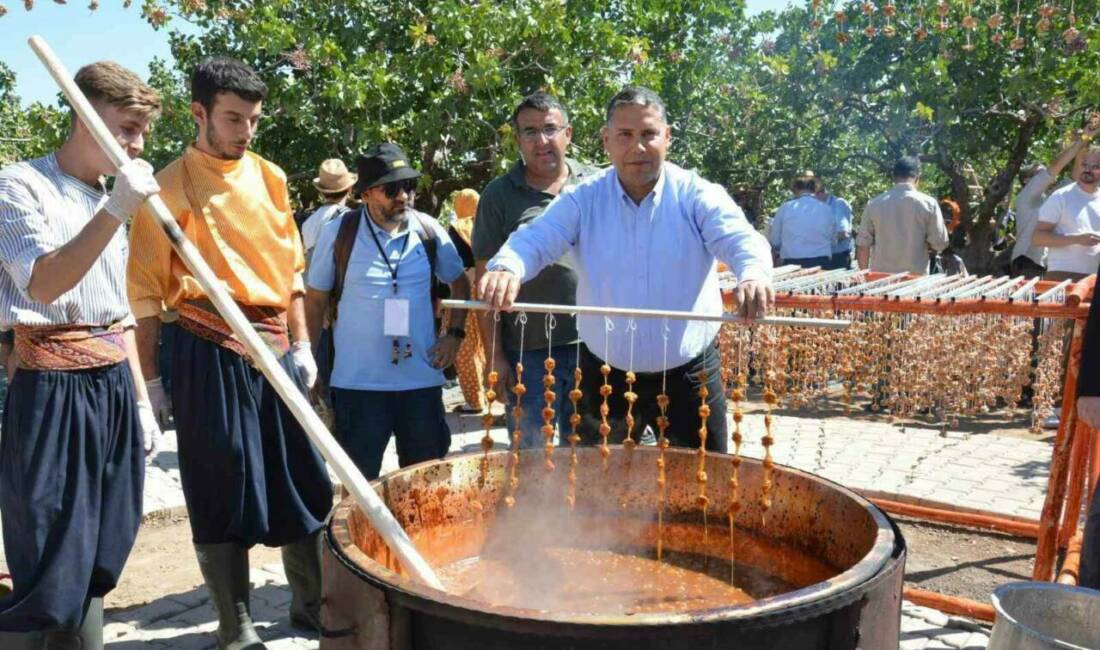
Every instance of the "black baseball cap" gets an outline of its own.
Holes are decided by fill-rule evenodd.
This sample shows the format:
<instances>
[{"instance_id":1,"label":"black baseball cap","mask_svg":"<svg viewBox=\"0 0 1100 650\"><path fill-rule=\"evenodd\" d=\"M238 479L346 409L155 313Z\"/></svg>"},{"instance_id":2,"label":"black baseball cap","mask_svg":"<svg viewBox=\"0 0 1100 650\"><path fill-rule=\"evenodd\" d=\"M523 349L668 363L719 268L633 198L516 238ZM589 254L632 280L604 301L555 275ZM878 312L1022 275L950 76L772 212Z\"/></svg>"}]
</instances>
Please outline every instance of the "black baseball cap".
<instances>
[{"instance_id":1,"label":"black baseball cap","mask_svg":"<svg viewBox=\"0 0 1100 650\"><path fill-rule=\"evenodd\" d=\"M358 179L354 190L357 195L370 188L401 180L414 179L421 176L420 172L413 168L403 150L397 144L387 142L373 146L358 157L355 162L358 174Z\"/></svg>"}]
</instances>

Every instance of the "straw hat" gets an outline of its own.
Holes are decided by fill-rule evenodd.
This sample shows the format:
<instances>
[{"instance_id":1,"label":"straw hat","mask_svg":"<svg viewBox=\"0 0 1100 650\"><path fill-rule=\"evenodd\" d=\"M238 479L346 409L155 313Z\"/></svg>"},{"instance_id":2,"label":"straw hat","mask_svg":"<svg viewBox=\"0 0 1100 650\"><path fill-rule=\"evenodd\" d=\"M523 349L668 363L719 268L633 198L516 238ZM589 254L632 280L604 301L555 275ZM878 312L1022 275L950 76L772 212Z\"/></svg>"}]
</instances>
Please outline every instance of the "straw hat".
<instances>
[{"instance_id":1,"label":"straw hat","mask_svg":"<svg viewBox=\"0 0 1100 650\"><path fill-rule=\"evenodd\" d=\"M347 190L357 181L357 175L350 173L342 160L336 159L327 159L321 164L318 177L313 180L313 185L322 193L335 193Z\"/></svg>"},{"instance_id":2,"label":"straw hat","mask_svg":"<svg viewBox=\"0 0 1100 650\"><path fill-rule=\"evenodd\" d=\"M803 183L812 183L814 192L820 191L822 185L820 181L812 170L802 170L791 180L792 190L796 184Z\"/></svg>"}]
</instances>

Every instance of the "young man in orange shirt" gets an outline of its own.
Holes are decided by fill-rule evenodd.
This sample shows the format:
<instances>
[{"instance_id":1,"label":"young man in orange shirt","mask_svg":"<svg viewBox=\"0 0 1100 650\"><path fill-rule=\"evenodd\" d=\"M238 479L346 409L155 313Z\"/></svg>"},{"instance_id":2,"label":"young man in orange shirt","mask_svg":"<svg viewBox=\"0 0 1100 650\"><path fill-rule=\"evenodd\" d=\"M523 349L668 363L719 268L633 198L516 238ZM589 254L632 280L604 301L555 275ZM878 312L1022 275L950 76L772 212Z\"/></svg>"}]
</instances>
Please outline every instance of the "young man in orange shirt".
<instances>
[{"instance_id":1,"label":"young man in orange shirt","mask_svg":"<svg viewBox=\"0 0 1100 650\"><path fill-rule=\"evenodd\" d=\"M172 342L171 390L179 444L181 477L199 564L219 617L219 647L263 648L249 617L248 548L256 544L282 547L284 564L292 589L291 622L295 627L318 628L320 599L319 533L332 501L332 488L322 460L296 421L177 256L150 214L142 210L134 221L128 277L129 295L138 324L138 345L155 410L162 411L167 400L159 375L156 356L162 310L176 311L178 331ZM249 150L267 90L255 72L234 59L218 58L202 61L192 75L192 112L199 135L182 156L156 175L168 208L292 378L305 390L317 378L304 318L303 249L290 207L284 171Z\"/></svg>"}]
</instances>

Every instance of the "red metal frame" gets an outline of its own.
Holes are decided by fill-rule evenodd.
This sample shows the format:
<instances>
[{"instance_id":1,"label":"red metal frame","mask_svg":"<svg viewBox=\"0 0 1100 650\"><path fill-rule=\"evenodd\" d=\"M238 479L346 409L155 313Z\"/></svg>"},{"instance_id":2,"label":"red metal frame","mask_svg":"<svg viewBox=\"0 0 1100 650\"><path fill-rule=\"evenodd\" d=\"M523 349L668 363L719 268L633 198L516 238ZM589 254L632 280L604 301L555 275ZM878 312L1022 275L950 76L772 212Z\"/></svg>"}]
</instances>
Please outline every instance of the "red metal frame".
<instances>
[{"instance_id":1,"label":"red metal frame","mask_svg":"<svg viewBox=\"0 0 1100 650\"><path fill-rule=\"evenodd\" d=\"M1077 530L1082 506L1087 507L1085 495L1091 495L1100 477L1100 454L1094 452L1097 442L1097 433L1076 421L1076 390L1081 361L1082 336L1097 276L1090 276L1068 287L1065 301L1059 304L977 299L939 301L877 296L846 296L781 294L776 297L776 307L825 312L866 311L877 312L951 315L966 314L989 314L1033 318L1059 317L1074 319L1073 333L1065 371L1060 424L1055 440L1044 506L1039 521L1023 521L996 513L958 509L950 506L932 507L869 495L872 501L888 512L928 521L996 531L1037 539L1033 579L1076 584L1083 533ZM989 603L907 587L903 595L912 602L938 609L943 612L992 621L995 613ZM1060 574L1054 575L1057 553L1062 549L1068 550ZM1040 281L1035 292L1041 293L1055 286L1056 282ZM734 297L730 291L724 295L728 307L734 308ZM880 279L888 274L870 273L866 280Z\"/></svg>"}]
</instances>

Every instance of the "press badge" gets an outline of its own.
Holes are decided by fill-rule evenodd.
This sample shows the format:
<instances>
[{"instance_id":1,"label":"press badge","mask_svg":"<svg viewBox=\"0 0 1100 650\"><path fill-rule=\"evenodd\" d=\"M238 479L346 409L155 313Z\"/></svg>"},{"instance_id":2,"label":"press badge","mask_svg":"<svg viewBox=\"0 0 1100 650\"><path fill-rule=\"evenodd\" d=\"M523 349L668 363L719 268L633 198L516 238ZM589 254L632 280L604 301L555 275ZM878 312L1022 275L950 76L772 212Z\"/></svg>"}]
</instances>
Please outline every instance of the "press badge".
<instances>
[{"instance_id":1,"label":"press badge","mask_svg":"<svg viewBox=\"0 0 1100 650\"><path fill-rule=\"evenodd\" d=\"M409 336L409 300L400 298L392 298L384 300L384 336L405 337Z\"/></svg>"}]
</instances>

